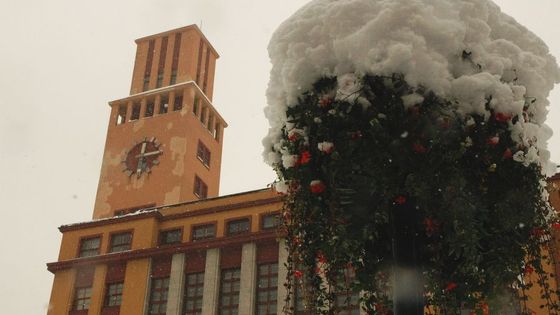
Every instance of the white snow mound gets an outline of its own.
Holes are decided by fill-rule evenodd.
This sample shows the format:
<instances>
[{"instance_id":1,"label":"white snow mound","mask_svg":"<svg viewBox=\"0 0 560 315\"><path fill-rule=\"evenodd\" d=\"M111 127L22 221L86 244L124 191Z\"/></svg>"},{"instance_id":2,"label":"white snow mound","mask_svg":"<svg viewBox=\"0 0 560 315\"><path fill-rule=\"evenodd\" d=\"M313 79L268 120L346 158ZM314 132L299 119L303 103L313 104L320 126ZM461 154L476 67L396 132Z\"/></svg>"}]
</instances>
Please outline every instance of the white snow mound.
<instances>
[{"instance_id":1,"label":"white snow mound","mask_svg":"<svg viewBox=\"0 0 560 315\"><path fill-rule=\"evenodd\" d=\"M490 113L484 107L487 98L492 97L491 107L498 112L526 117L511 127L514 141L529 146L525 152L534 147L538 153L538 161L546 174L553 174L556 168L549 160L547 144L552 132L544 123L547 114L548 96L555 83L560 82L560 69L543 41L509 16L501 12L500 8L489 0L314 0L299 10L276 30L268 47L272 67L267 94L268 105L264 112L270 123L269 134L263 139L265 160L272 165L281 162L281 129L286 126L286 108L296 104L298 96L310 89L315 81L324 76L339 76L351 74L389 75L400 72L412 87L422 86L458 104L458 111L466 116L476 113L489 117ZM523 114L523 106L530 99L536 102ZM419 98L406 99L412 103Z\"/></svg>"}]
</instances>

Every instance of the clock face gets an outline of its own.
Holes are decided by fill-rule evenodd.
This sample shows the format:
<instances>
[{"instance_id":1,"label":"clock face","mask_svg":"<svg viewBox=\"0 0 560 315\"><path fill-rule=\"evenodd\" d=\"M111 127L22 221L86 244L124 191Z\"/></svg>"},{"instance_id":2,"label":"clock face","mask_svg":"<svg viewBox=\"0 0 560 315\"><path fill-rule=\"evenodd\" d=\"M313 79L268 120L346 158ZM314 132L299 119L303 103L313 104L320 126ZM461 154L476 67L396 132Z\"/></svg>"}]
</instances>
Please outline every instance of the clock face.
<instances>
[{"instance_id":1,"label":"clock face","mask_svg":"<svg viewBox=\"0 0 560 315\"><path fill-rule=\"evenodd\" d=\"M122 161L125 167L123 171L129 176L135 174L138 178L144 173L150 173L153 167L154 166L159 164L158 157L163 153L160 149L160 145L155 138L148 139L146 138L140 142L135 144L126 154L125 160Z\"/></svg>"}]
</instances>

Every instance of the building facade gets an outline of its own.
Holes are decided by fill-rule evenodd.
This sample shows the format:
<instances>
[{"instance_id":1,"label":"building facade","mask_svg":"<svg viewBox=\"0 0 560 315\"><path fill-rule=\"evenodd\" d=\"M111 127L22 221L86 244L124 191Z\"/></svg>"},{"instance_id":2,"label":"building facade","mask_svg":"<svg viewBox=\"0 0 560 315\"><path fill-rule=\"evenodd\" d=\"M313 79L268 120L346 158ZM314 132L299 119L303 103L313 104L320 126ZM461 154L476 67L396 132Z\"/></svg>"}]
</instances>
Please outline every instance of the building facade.
<instances>
[{"instance_id":1,"label":"building facade","mask_svg":"<svg viewBox=\"0 0 560 315\"><path fill-rule=\"evenodd\" d=\"M111 111L100 177L92 221L61 226L62 239L58 260L46 265L54 277L48 315L146 315L169 315L220 314L263 315L280 314L288 291L283 285L287 275L285 265L287 254L281 234L277 229L282 200L271 188L219 197L219 188L223 135L227 124L212 103L215 67L218 54L196 25L192 25L136 40L137 50L129 96L109 103ZM305 314L301 297L296 288L296 297L292 299L297 314ZM347 303L340 314L366 314L355 305ZM358 294L346 293L339 295L340 302L357 300ZM560 204L560 196L557 191L552 200L556 204ZM560 184L558 177L552 184Z\"/></svg>"}]
</instances>

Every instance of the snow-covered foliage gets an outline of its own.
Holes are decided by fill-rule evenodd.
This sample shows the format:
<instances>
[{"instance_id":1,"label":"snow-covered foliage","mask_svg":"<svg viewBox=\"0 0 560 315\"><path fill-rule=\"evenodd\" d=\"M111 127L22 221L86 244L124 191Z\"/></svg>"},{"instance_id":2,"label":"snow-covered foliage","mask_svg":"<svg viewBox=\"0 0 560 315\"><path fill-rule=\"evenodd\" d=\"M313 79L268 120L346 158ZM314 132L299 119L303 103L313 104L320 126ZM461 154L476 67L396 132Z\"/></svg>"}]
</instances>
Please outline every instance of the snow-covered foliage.
<instances>
[{"instance_id":1,"label":"snow-covered foliage","mask_svg":"<svg viewBox=\"0 0 560 315\"><path fill-rule=\"evenodd\" d=\"M521 117L510 122L512 140L526 149L516 153L515 160L523 164L539 163L545 173L552 174L555 170L546 147L552 130L544 124L548 105L547 97L556 82L560 82L560 70L544 42L509 16L501 12L498 6L487 0L314 0L302 8L278 28L269 44L269 53L273 66L267 94L268 102L265 112L271 127L263 143L265 147L264 158L271 165L282 163L287 167L295 162L291 156L283 156L281 140L283 127L288 131L293 127L287 124L286 110L297 103L298 97L320 78L326 76L338 77L339 88L335 99L356 97L353 92L359 88L355 75L383 75L402 74L411 87L432 90L437 96L455 103L457 112L469 119L469 114L477 114L488 118L492 111L507 116ZM420 92L403 97L404 106L412 106L424 100ZM305 130L296 130L294 134L305 138ZM357 100L364 106L371 105L364 101Z\"/></svg>"}]
</instances>

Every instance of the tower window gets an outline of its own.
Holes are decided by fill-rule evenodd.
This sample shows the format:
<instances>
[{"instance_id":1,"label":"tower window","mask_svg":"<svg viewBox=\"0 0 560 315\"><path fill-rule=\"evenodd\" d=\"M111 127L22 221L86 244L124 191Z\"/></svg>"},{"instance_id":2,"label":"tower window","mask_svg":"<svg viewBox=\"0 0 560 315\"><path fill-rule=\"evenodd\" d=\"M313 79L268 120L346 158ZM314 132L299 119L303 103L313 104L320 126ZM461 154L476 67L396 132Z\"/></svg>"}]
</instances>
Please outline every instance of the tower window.
<instances>
[{"instance_id":1,"label":"tower window","mask_svg":"<svg viewBox=\"0 0 560 315\"><path fill-rule=\"evenodd\" d=\"M176 84L177 74L177 70L172 70L170 81L170 85L172 85Z\"/></svg>"},{"instance_id":2,"label":"tower window","mask_svg":"<svg viewBox=\"0 0 560 315\"><path fill-rule=\"evenodd\" d=\"M153 315L166 315L166 309L168 293L169 285L169 277L163 277L161 278L152 278L150 297L149 304L149 309L148 314Z\"/></svg>"},{"instance_id":3,"label":"tower window","mask_svg":"<svg viewBox=\"0 0 560 315\"><path fill-rule=\"evenodd\" d=\"M239 299L240 285L240 268L230 269L222 270L220 285L219 313L225 315L231 315L238 314Z\"/></svg>"},{"instance_id":4,"label":"tower window","mask_svg":"<svg viewBox=\"0 0 560 315\"><path fill-rule=\"evenodd\" d=\"M207 239L210 239L215 237L216 228L215 224L204 224L206 225L202 225L193 227L192 234L192 241Z\"/></svg>"},{"instance_id":5,"label":"tower window","mask_svg":"<svg viewBox=\"0 0 560 315\"><path fill-rule=\"evenodd\" d=\"M256 315L277 315L277 293L278 271L278 263L270 263L268 264L262 264L258 266L257 276L256 305Z\"/></svg>"},{"instance_id":6,"label":"tower window","mask_svg":"<svg viewBox=\"0 0 560 315\"><path fill-rule=\"evenodd\" d=\"M150 117L154 115L154 106L155 108L154 102L153 100L146 102L146 109L144 115L144 117Z\"/></svg>"},{"instance_id":7,"label":"tower window","mask_svg":"<svg viewBox=\"0 0 560 315\"><path fill-rule=\"evenodd\" d=\"M205 199L207 198L207 194L208 188L206 184L197 176L195 176L194 187L194 194L201 199Z\"/></svg>"},{"instance_id":8,"label":"tower window","mask_svg":"<svg viewBox=\"0 0 560 315\"><path fill-rule=\"evenodd\" d=\"M201 111L200 120L204 125L204 123L206 118L206 114L207 108L206 106L203 106Z\"/></svg>"},{"instance_id":9,"label":"tower window","mask_svg":"<svg viewBox=\"0 0 560 315\"><path fill-rule=\"evenodd\" d=\"M159 114L165 114L168 112L169 106L169 101L167 96L162 96L161 99L160 103Z\"/></svg>"},{"instance_id":10,"label":"tower window","mask_svg":"<svg viewBox=\"0 0 560 315\"><path fill-rule=\"evenodd\" d=\"M183 107L183 96L181 95L177 95L179 96L175 96L173 108L174 111L178 111L182 109Z\"/></svg>"},{"instance_id":11,"label":"tower window","mask_svg":"<svg viewBox=\"0 0 560 315\"><path fill-rule=\"evenodd\" d=\"M193 112L196 116L198 113L198 112L200 100L198 96L195 96L193 104Z\"/></svg>"},{"instance_id":12,"label":"tower window","mask_svg":"<svg viewBox=\"0 0 560 315\"><path fill-rule=\"evenodd\" d=\"M89 238L86 238L81 240L80 244L79 257L87 257L94 256L99 254L101 239L101 237L93 237Z\"/></svg>"},{"instance_id":13,"label":"tower window","mask_svg":"<svg viewBox=\"0 0 560 315\"><path fill-rule=\"evenodd\" d=\"M149 84L150 80L153 57L154 52L155 40L150 40L148 45L148 49L146 62L144 76L143 87L143 91L145 91L149 89Z\"/></svg>"},{"instance_id":14,"label":"tower window","mask_svg":"<svg viewBox=\"0 0 560 315\"><path fill-rule=\"evenodd\" d=\"M119 105L117 117L116 124L119 125L125 123L127 111L127 106L126 104L122 104L120 105Z\"/></svg>"},{"instance_id":15,"label":"tower window","mask_svg":"<svg viewBox=\"0 0 560 315\"><path fill-rule=\"evenodd\" d=\"M250 223L249 218L242 218L244 219L234 220L227 223L227 234L230 235L234 235L248 233L250 230Z\"/></svg>"},{"instance_id":16,"label":"tower window","mask_svg":"<svg viewBox=\"0 0 560 315\"><path fill-rule=\"evenodd\" d=\"M173 49L172 70L170 82L170 85L174 85L176 83L177 77L177 72L178 66L179 56L181 45L181 33L176 33L175 36L174 47Z\"/></svg>"},{"instance_id":17,"label":"tower window","mask_svg":"<svg viewBox=\"0 0 560 315\"><path fill-rule=\"evenodd\" d=\"M162 86L163 82L163 73L161 72L162 73L158 73L157 77L156 88L160 88Z\"/></svg>"},{"instance_id":18,"label":"tower window","mask_svg":"<svg viewBox=\"0 0 560 315\"><path fill-rule=\"evenodd\" d=\"M183 315L198 315L202 314L203 293L204 281L204 272L198 272L196 273L191 273L186 275L184 298Z\"/></svg>"},{"instance_id":19,"label":"tower window","mask_svg":"<svg viewBox=\"0 0 560 315\"><path fill-rule=\"evenodd\" d=\"M168 41L168 37L166 36L162 38L158 67L158 72L156 86L158 88L162 86L163 82L163 78L165 63L166 58Z\"/></svg>"},{"instance_id":20,"label":"tower window","mask_svg":"<svg viewBox=\"0 0 560 315\"><path fill-rule=\"evenodd\" d=\"M132 237L132 233L130 232L125 232L123 233L113 234L111 237L110 251L111 253L116 252L120 252L124 251L129 250L131 249Z\"/></svg>"},{"instance_id":21,"label":"tower window","mask_svg":"<svg viewBox=\"0 0 560 315\"><path fill-rule=\"evenodd\" d=\"M197 153L197 157L205 166L209 167L210 165L211 152L210 151L200 140L198 143Z\"/></svg>"},{"instance_id":22,"label":"tower window","mask_svg":"<svg viewBox=\"0 0 560 315\"><path fill-rule=\"evenodd\" d=\"M159 237L159 241L160 245L167 245L181 243L182 239L182 230L180 229L175 229L171 230L161 231Z\"/></svg>"},{"instance_id":23,"label":"tower window","mask_svg":"<svg viewBox=\"0 0 560 315\"><path fill-rule=\"evenodd\" d=\"M216 122L214 132L214 137L216 141L220 141L220 130L221 126L219 122Z\"/></svg>"},{"instance_id":24,"label":"tower window","mask_svg":"<svg viewBox=\"0 0 560 315\"><path fill-rule=\"evenodd\" d=\"M133 103L131 116L130 119L131 121L139 119L140 115L141 104L139 103Z\"/></svg>"}]
</instances>

